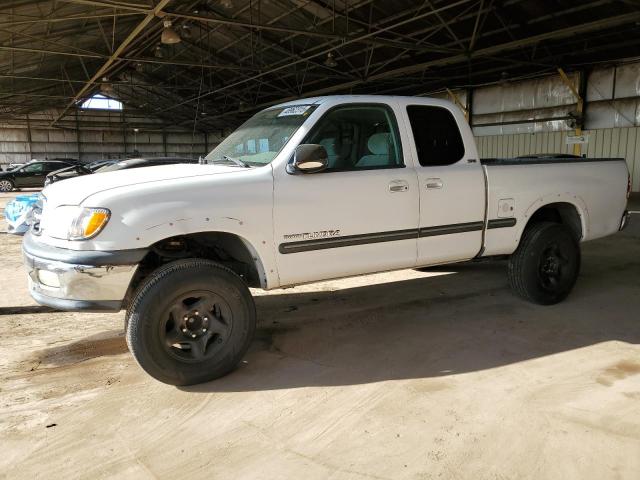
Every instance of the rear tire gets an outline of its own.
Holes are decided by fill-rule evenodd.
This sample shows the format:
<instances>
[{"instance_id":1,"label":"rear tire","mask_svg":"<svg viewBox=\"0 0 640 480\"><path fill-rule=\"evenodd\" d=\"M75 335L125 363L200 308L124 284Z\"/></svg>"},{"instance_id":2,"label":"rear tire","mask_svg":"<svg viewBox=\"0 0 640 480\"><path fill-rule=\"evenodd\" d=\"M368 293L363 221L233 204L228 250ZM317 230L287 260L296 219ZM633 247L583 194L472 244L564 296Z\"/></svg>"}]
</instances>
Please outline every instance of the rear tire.
<instances>
[{"instance_id":1,"label":"rear tire","mask_svg":"<svg viewBox=\"0 0 640 480\"><path fill-rule=\"evenodd\" d=\"M0 192L9 192L13 190L14 189L14 185L12 181L7 179L3 179L1 180L0 181Z\"/></svg>"},{"instance_id":2,"label":"rear tire","mask_svg":"<svg viewBox=\"0 0 640 480\"><path fill-rule=\"evenodd\" d=\"M173 262L163 266L150 275L137 290L127 312L126 339L130 350L137 362L147 373L161 382L173 385L189 385L205 382L224 376L236 367L247 351L255 330L256 316L254 302L244 281L236 274L222 265L203 259L188 259Z\"/></svg>"},{"instance_id":3,"label":"rear tire","mask_svg":"<svg viewBox=\"0 0 640 480\"><path fill-rule=\"evenodd\" d=\"M523 233L519 247L510 258L508 265L508 278L512 290L521 297L531 302L542 305L550 305L558 303L567 297L575 284L579 273L581 260L579 244L568 228L560 224L549 222L540 222L527 227Z\"/></svg>"}]
</instances>

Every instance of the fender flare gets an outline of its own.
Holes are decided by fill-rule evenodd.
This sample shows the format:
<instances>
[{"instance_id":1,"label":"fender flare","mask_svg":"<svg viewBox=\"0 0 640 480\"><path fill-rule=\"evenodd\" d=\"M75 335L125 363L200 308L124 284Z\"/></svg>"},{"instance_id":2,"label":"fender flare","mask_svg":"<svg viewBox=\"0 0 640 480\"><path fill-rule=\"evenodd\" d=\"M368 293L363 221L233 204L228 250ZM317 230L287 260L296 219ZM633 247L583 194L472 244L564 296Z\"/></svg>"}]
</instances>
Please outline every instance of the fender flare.
<instances>
[{"instance_id":1,"label":"fender flare","mask_svg":"<svg viewBox=\"0 0 640 480\"><path fill-rule=\"evenodd\" d=\"M185 236L199 234L225 234L232 235L238 238L251 256L259 278L261 288L266 289L278 288L279 284L279 278L274 255L269 248L269 242L264 239L262 241L248 238L244 222L236 218L214 216L216 217L207 217L205 226L202 222L194 222L192 217L167 220L160 224L145 228L145 233L149 234L152 230L153 234L145 243L147 248L169 238L177 236ZM261 244L262 248L256 246Z\"/></svg>"},{"instance_id":2,"label":"fender flare","mask_svg":"<svg viewBox=\"0 0 640 480\"><path fill-rule=\"evenodd\" d=\"M523 221L517 232L517 238L520 239L532 216L540 209L548 205L558 203L564 203L573 206L576 210L580 219L582 234L581 240L589 238L589 214L587 206L583 199L578 195L569 192L561 193L547 194L538 198L528 206L523 216Z\"/></svg>"}]
</instances>

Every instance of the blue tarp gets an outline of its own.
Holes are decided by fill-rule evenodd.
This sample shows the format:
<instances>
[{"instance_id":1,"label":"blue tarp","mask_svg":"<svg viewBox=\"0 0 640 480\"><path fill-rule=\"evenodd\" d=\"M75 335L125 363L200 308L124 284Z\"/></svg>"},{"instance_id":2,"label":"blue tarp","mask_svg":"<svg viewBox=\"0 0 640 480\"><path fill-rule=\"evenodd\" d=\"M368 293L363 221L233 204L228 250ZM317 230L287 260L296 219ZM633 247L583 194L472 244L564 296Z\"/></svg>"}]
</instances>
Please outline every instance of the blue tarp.
<instances>
[{"instance_id":1,"label":"blue tarp","mask_svg":"<svg viewBox=\"0 0 640 480\"><path fill-rule=\"evenodd\" d=\"M34 193L36 194L19 195L13 200L6 204L4 214L8 227L8 233L22 235L29 229L32 211L39 199L39 193Z\"/></svg>"}]
</instances>

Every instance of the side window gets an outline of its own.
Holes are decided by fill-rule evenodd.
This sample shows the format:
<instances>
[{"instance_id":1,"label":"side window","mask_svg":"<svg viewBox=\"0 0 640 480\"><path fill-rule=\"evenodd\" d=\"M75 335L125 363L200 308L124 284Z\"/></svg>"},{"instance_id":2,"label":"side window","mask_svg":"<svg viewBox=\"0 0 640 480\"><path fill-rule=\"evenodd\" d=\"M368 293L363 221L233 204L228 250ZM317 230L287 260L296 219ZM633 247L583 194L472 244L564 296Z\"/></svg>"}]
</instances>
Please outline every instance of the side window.
<instances>
[{"instance_id":1,"label":"side window","mask_svg":"<svg viewBox=\"0 0 640 480\"><path fill-rule=\"evenodd\" d=\"M443 107L419 106L408 106L407 110L418 155L420 166L437 166L450 165L459 161L464 155L465 150L459 128L451 112Z\"/></svg>"},{"instance_id":2,"label":"side window","mask_svg":"<svg viewBox=\"0 0 640 480\"><path fill-rule=\"evenodd\" d=\"M69 165L61 163L60 163L45 163L44 166L44 171L47 172L51 172L65 167Z\"/></svg>"},{"instance_id":3,"label":"side window","mask_svg":"<svg viewBox=\"0 0 640 480\"><path fill-rule=\"evenodd\" d=\"M34 163L24 167L24 172L33 173L42 173L43 171L43 164L41 163Z\"/></svg>"},{"instance_id":4,"label":"side window","mask_svg":"<svg viewBox=\"0 0 640 480\"><path fill-rule=\"evenodd\" d=\"M350 105L333 109L326 113L320 120L303 143L320 144L326 148L329 159L329 171L342 171L366 169L403 167L400 139L394 115L390 108L382 105Z\"/></svg>"}]
</instances>

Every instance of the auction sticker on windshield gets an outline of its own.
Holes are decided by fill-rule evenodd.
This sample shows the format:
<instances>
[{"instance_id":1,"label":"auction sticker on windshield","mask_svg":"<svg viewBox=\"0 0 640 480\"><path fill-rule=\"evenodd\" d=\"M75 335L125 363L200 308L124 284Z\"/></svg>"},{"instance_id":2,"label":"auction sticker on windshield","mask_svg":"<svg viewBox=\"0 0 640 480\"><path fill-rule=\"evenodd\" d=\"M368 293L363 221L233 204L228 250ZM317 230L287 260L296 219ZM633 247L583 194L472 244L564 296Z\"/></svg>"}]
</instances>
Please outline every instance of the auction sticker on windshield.
<instances>
[{"instance_id":1,"label":"auction sticker on windshield","mask_svg":"<svg viewBox=\"0 0 640 480\"><path fill-rule=\"evenodd\" d=\"M291 116L297 116L305 114L311 107L311 105L300 105L298 106L294 106L286 108L281 112L278 115L278 117Z\"/></svg>"}]
</instances>

